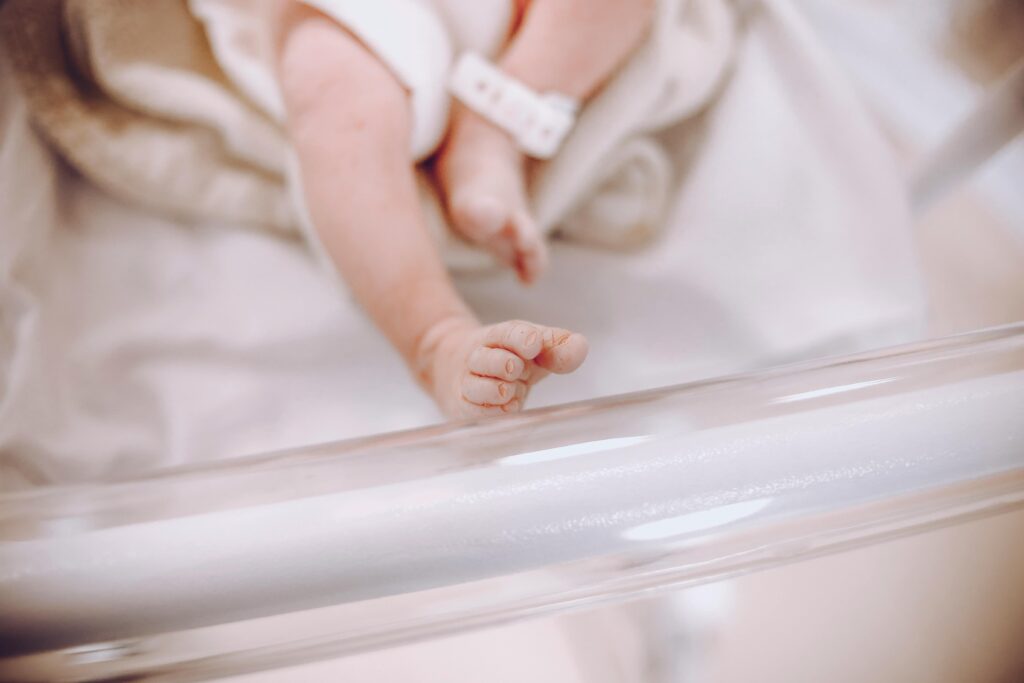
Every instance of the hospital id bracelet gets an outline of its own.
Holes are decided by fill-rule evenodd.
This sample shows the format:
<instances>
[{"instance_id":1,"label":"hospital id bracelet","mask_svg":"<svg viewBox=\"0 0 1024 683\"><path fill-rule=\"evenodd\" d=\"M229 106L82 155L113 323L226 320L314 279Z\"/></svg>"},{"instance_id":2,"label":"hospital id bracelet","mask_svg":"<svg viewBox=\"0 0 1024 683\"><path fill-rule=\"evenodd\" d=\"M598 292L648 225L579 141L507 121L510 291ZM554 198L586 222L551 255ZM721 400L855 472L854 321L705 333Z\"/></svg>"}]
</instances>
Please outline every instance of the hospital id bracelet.
<instances>
[{"instance_id":1,"label":"hospital id bracelet","mask_svg":"<svg viewBox=\"0 0 1024 683\"><path fill-rule=\"evenodd\" d=\"M517 80L509 76L476 53L464 53L455 66L449 84L449 91L467 107L512 135L520 149L529 156L547 160L556 153L575 122L578 103L575 99L553 92L538 94Z\"/></svg>"}]
</instances>

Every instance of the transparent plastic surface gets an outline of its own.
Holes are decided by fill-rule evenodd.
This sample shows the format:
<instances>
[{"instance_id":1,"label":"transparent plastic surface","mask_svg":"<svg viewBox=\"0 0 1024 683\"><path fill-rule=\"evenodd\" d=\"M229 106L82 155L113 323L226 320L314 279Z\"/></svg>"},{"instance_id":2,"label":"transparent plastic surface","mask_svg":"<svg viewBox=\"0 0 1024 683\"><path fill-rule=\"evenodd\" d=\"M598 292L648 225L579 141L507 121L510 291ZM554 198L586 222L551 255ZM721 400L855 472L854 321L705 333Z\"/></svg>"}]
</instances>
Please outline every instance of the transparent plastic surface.
<instances>
[{"instance_id":1,"label":"transparent plastic surface","mask_svg":"<svg viewBox=\"0 0 1024 683\"><path fill-rule=\"evenodd\" d=\"M0 669L25 680L143 676L180 680L251 670L385 646L517 618L625 598L656 588L697 583L1024 505L1024 325L1020 324L904 347L458 425L449 425L157 473L147 478L25 492L0 498L0 638L7 652Z\"/></svg>"}]
</instances>

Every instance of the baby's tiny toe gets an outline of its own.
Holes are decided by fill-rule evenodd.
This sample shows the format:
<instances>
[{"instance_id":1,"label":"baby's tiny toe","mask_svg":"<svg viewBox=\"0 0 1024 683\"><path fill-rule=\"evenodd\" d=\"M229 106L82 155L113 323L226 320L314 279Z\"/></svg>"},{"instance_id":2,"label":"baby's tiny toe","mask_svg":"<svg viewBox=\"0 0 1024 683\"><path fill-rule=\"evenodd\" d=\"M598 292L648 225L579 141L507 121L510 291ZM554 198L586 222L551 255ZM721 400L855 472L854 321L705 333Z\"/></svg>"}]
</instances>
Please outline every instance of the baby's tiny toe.
<instances>
[{"instance_id":1,"label":"baby's tiny toe","mask_svg":"<svg viewBox=\"0 0 1024 683\"><path fill-rule=\"evenodd\" d=\"M539 243L526 250L517 252L515 259L515 267L518 278L524 284L528 285L533 283L539 278L546 268L547 264L547 251L543 243Z\"/></svg>"},{"instance_id":2,"label":"baby's tiny toe","mask_svg":"<svg viewBox=\"0 0 1024 683\"><path fill-rule=\"evenodd\" d=\"M522 405L522 401L517 398L511 400L507 403L500 406L500 410L505 413L520 412Z\"/></svg>"},{"instance_id":3,"label":"baby's tiny toe","mask_svg":"<svg viewBox=\"0 0 1024 683\"><path fill-rule=\"evenodd\" d=\"M536 227L530 218L524 215L519 217L515 220L515 269L520 280L525 284L531 284L540 276L547 267L548 259L547 248Z\"/></svg>"},{"instance_id":4,"label":"baby's tiny toe","mask_svg":"<svg viewBox=\"0 0 1024 683\"><path fill-rule=\"evenodd\" d=\"M529 390L529 384L523 381L514 383L514 398L522 404L525 400Z\"/></svg>"},{"instance_id":5,"label":"baby's tiny toe","mask_svg":"<svg viewBox=\"0 0 1024 683\"><path fill-rule=\"evenodd\" d=\"M507 412L505 409L506 405L497 406L493 405L479 405L463 400L459 409L452 417L459 418L467 418L469 419L503 415Z\"/></svg>"},{"instance_id":6,"label":"baby's tiny toe","mask_svg":"<svg viewBox=\"0 0 1024 683\"><path fill-rule=\"evenodd\" d=\"M534 359L543 349L541 332L538 327L522 321L510 321L495 325L488 329L484 342L491 347L503 348L514 353L524 360Z\"/></svg>"},{"instance_id":7,"label":"baby's tiny toe","mask_svg":"<svg viewBox=\"0 0 1024 683\"><path fill-rule=\"evenodd\" d=\"M514 398L515 392L515 384L490 378L473 375L468 375L463 382L462 391L463 398L468 402L478 405L504 405Z\"/></svg>"},{"instance_id":8,"label":"baby's tiny toe","mask_svg":"<svg viewBox=\"0 0 1024 683\"><path fill-rule=\"evenodd\" d=\"M503 348L479 347L473 351L469 358L468 365L470 371L477 375L513 381L520 378L525 368L525 362L517 355Z\"/></svg>"}]
</instances>

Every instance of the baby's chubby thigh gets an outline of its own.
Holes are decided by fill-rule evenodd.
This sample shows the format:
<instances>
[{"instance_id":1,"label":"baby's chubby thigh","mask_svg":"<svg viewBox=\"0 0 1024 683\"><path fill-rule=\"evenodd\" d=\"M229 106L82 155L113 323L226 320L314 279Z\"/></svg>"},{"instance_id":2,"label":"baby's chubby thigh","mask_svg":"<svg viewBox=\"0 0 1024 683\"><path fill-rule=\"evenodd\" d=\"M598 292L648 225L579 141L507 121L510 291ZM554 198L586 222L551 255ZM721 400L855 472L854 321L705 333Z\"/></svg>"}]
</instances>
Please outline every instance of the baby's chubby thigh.
<instances>
[{"instance_id":1,"label":"baby's chubby thigh","mask_svg":"<svg viewBox=\"0 0 1024 683\"><path fill-rule=\"evenodd\" d=\"M412 161L422 161L437 149L447 129L450 98L447 91L447 82L454 56L453 40L440 11L433 3L420 0L375 0L371 2L340 2L336 0L303 0L298 2L333 22L362 52L358 59L354 56L349 66L359 68L364 59L371 58L404 92L410 117L407 152ZM359 96L358 92L349 91L350 96Z\"/></svg>"},{"instance_id":2,"label":"baby's chubby thigh","mask_svg":"<svg viewBox=\"0 0 1024 683\"><path fill-rule=\"evenodd\" d=\"M347 123L356 123L359 129L370 134L391 124L401 124L409 128L408 97L402 85L379 59L361 43L358 37L330 18L301 3L294 3L294 10L281 18L288 36L279 56L278 75L280 88L287 107L287 126L295 142L305 141L304 136L322 137L330 134L331 129L342 132L348 131ZM330 125L330 117L316 115L322 111L328 111L338 118L337 125Z\"/></svg>"}]
</instances>

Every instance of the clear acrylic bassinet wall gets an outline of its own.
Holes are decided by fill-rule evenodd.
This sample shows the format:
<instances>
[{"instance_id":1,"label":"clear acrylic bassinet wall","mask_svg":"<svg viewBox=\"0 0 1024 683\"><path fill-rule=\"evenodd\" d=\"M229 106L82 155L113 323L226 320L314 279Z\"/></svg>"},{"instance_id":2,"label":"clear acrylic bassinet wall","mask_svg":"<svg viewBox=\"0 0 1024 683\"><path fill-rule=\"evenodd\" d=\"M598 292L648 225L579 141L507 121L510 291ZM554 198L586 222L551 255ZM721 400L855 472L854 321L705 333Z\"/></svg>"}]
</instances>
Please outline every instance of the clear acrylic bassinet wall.
<instances>
[{"instance_id":1,"label":"clear acrylic bassinet wall","mask_svg":"<svg viewBox=\"0 0 1024 683\"><path fill-rule=\"evenodd\" d=\"M624 599L660 587L691 585L1017 507L1024 503L1024 323L904 347L536 411L491 421L431 428L163 472L144 478L86 486L43 489L0 497L0 673L19 680L84 680L118 677L196 679L377 648L511 619Z\"/></svg>"}]
</instances>

